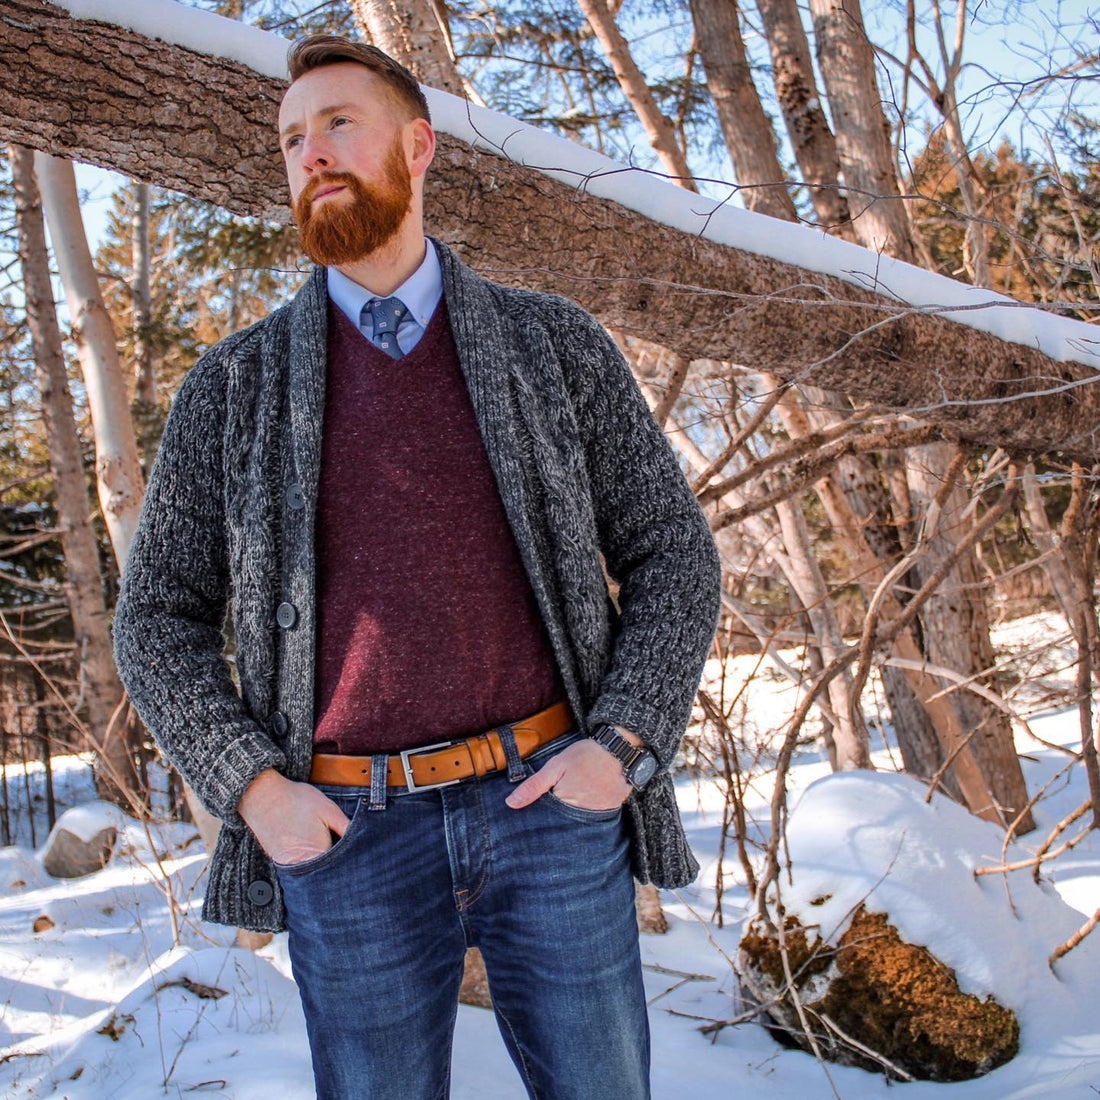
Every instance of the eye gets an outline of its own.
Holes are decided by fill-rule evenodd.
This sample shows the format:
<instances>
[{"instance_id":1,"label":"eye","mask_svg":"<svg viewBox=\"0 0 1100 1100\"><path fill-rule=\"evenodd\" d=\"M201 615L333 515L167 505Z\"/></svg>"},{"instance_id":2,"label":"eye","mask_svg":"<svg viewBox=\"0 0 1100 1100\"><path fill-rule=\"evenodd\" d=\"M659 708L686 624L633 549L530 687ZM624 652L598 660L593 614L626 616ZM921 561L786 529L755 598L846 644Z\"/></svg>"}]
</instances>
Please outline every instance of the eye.
<instances>
[{"instance_id":1,"label":"eye","mask_svg":"<svg viewBox=\"0 0 1100 1100\"><path fill-rule=\"evenodd\" d=\"M294 148L300 144L302 140L300 136L295 135L286 139L284 143L284 149L289 150Z\"/></svg>"},{"instance_id":2,"label":"eye","mask_svg":"<svg viewBox=\"0 0 1100 1100\"><path fill-rule=\"evenodd\" d=\"M346 116L336 116L332 121L331 125L335 127L336 126L342 123L350 123L352 120Z\"/></svg>"}]
</instances>

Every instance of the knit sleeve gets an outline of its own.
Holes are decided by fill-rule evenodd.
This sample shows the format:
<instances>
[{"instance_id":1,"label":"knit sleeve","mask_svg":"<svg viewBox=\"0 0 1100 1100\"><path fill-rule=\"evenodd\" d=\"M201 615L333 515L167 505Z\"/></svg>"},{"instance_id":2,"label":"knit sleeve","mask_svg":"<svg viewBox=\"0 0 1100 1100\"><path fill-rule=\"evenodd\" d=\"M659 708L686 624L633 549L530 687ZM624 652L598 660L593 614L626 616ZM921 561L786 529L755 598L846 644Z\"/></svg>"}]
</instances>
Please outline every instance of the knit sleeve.
<instances>
[{"instance_id":1,"label":"knit sleeve","mask_svg":"<svg viewBox=\"0 0 1100 1100\"><path fill-rule=\"evenodd\" d=\"M558 327L558 339L564 341L563 364L584 449L600 543L610 576L619 584L620 623L612 657L599 694L586 718L589 725L604 721L626 727L647 742L665 768L670 766L691 716L691 708L717 623L720 605L721 570L717 549L708 523L664 433L652 415L626 361L606 330L586 312L572 305L568 324Z\"/></svg>"},{"instance_id":2,"label":"knit sleeve","mask_svg":"<svg viewBox=\"0 0 1100 1100\"><path fill-rule=\"evenodd\" d=\"M225 418L225 353L217 348L205 355L186 377L174 400L144 498L136 533L124 570L114 621L114 648L119 674L141 718L160 747L210 813L232 827L245 827L235 808L247 785L265 768L285 765L283 754L246 709L233 682L226 659L223 627L230 588L224 510L222 447Z\"/></svg>"}]
</instances>

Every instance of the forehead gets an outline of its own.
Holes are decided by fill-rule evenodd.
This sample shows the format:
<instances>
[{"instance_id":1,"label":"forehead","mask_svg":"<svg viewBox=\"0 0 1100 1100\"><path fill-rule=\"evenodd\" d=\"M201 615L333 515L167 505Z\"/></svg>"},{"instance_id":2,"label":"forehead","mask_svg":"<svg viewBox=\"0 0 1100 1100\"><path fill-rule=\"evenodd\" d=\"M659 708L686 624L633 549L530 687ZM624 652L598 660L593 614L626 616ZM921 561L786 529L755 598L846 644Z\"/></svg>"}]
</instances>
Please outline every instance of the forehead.
<instances>
[{"instance_id":1,"label":"forehead","mask_svg":"<svg viewBox=\"0 0 1100 1100\"><path fill-rule=\"evenodd\" d=\"M374 110L392 110L392 92L382 79L363 65L353 62L337 62L308 72L292 83L285 93L278 112L280 129L336 106L344 107L357 106Z\"/></svg>"}]
</instances>

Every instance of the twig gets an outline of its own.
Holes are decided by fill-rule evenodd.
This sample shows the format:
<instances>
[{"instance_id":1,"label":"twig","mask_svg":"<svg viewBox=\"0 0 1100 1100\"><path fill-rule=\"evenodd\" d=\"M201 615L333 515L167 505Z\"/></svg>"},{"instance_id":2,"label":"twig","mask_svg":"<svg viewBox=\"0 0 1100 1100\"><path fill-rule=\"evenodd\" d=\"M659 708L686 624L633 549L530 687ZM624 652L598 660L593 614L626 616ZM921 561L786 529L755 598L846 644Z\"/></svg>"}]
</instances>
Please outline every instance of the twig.
<instances>
[{"instance_id":1,"label":"twig","mask_svg":"<svg viewBox=\"0 0 1100 1100\"><path fill-rule=\"evenodd\" d=\"M840 1028L828 1015L818 1012L814 1012L817 1017L844 1042L873 1060L879 1063L902 1080L910 1082L917 1079L889 1059L858 1041Z\"/></svg>"},{"instance_id":2,"label":"twig","mask_svg":"<svg viewBox=\"0 0 1100 1100\"><path fill-rule=\"evenodd\" d=\"M1053 970L1055 962L1077 946L1100 922L1100 908L1093 915L1093 916L1064 943L1055 948L1048 960L1048 966Z\"/></svg>"}]
</instances>

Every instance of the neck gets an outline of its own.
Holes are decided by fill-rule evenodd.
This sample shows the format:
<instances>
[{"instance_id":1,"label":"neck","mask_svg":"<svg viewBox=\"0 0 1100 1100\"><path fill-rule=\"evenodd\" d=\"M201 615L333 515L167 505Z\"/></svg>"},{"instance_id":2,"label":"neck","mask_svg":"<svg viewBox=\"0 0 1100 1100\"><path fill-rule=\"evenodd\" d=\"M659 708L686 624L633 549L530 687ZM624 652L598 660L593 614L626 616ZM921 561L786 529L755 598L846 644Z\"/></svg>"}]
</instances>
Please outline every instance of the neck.
<instances>
[{"instance_id":1,"label":"neck","mask_svg":"<svg viewBox=\"0 0 1100 1100\"><path fill-rule=\"evenodd\" d=\"M382 297L388 297L412 275L424 260L426 244L422 221L409 217L392 240L380 249L366 257L352 263L337 265L339 271L373 294Z\"/></svg>"}]
</instances>

